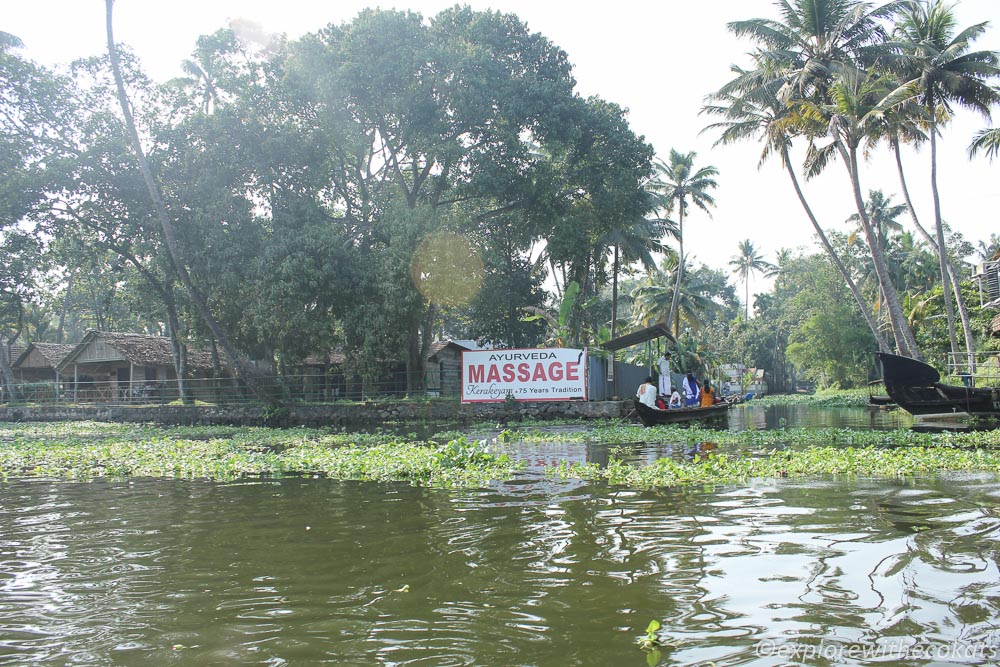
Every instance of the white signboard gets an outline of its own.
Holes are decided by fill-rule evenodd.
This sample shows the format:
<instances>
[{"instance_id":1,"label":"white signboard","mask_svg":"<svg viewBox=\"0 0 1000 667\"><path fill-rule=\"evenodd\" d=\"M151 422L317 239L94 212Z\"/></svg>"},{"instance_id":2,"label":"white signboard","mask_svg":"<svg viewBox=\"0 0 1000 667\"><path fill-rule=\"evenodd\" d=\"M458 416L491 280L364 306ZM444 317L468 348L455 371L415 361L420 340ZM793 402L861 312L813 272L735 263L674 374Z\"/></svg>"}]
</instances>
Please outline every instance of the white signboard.
<instances>
[{"instance_id":1,"label":"white signboard","mask_svg":"<svg viewBox=\"0 0 1000 667\"><path fill-rule=\"evenodd\" d=\"M504 402L510 396L519 401L562 401L587 399L587 385L586 381L587 353L586 349L572 349L554 348L548 349L484 350L464 352L462 374L462 402Z\"/></svg>"}]
</instances>

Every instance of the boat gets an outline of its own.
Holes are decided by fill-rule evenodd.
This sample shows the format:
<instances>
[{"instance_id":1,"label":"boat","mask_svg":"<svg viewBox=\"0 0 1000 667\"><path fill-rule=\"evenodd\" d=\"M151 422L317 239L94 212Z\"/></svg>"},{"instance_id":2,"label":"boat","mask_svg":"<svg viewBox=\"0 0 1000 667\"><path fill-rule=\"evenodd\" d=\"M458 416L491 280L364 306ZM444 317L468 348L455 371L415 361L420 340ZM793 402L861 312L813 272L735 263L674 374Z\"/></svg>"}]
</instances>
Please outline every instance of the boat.
<instances>
[{"instance_id":1,"label":"boat","mask_svg":"<svg viewBox=\"0 0 1000 667\"><path fill-rule=\"evenodd\" d=\"M634 399L635 408L641 422L648 427L657 425L692 421L725 417L730 407L729 402L723 402L707 407L687 407L667 409L663 410L650 407Z\"/></svg>"},{"instance_id":2,"label":"boat","mask_svg":"<svg viewBox=\"0 0 1000 667\"><path fill-rule=\"evenodd\" d=\"M879 379L868 383L869 396L868 397L868 406L874 408L882 408L895 407L894 401L886 392L883 380Z\"/></svg>"},{"instance_id":3,"label":"boat","mask_svg":"<svg viewBox=\"0 0 1000 667\"><path fill-rule=\"evenodd\" d=\"M954 385L942 383L939 372L930 365L918 360L888 353L875 353L882 367L883 379L888 396L898 405L915 416L923 418L958 418L963 417L1000 418L1000 387L974 387L970 376L968 384Z\"/></svg>"}]
</instances>

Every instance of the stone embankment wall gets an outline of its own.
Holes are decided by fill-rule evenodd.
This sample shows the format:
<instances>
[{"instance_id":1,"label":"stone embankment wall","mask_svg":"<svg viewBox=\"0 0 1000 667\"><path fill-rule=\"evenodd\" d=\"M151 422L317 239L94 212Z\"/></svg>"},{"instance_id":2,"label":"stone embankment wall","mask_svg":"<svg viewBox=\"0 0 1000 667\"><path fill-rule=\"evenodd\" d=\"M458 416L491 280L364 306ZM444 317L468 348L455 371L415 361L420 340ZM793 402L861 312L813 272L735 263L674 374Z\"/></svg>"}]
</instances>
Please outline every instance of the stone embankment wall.
<instances>
[{"instance_id":1,"label":"stone embankment wall","mask_svg":"<svg viewBox=\"0 0 1000 667\"><path fill-rule=\"evenodd\" d=\"M512 406L501 403L460 404L443 402L415 403L369 403L349 405L290 406L285 410L267 412L261 406L124 406L0 406L0 421L80 421L87 420L113 422L156 423L167 425L324 426L376 426L385 422L416 422L420 421L473 423L477 422L564 419L616 419L630 414L632 401L605 401L601 402L520 402Z\"/></svg>"}]
</instances>

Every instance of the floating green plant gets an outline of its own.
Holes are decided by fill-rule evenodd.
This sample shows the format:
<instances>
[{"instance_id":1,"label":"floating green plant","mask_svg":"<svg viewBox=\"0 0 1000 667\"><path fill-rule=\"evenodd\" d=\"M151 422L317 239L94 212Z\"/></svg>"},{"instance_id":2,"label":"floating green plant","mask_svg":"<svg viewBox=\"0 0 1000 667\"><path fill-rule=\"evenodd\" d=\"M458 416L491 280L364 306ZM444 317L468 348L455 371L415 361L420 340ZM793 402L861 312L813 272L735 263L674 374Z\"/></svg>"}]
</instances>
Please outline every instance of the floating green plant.
<instances>
[{"instance_id":1,"label":"floating green plant","mask_svg":"<svg viewBox=\"0 0 1000 667\"><path fill-rule=\"evenodd\" d=\"M606 482L612 485L641 488L699 485L736 484L755 478L826 476L895 478L937 474L948 471L973 471L1000 472L1000 452L942 446L920 447L849 447L817 447L722 454L699 455L686 462L665 457L648 466L634 466L613 458L603 467L592 464L565 464L548 469L549 476L566 479L571 478Z\"/></svg>"},{"instance_id":2,"label":"floating green plant","mask_svg":"<svg viewBox=\"0 0 1000 667\"><path fill-rule=\"evenodd\" d=\"M483 485L491 480L511 478L521 465L505 455L491 455L484 442L468 442L459 437L442 444L435 442L407 442L388 434L335 434L313 429L234 429L228 432L150 427L76 423L54 427L50 425L0 425L0 475L85 479L101 477L166 477L201 478L224 481L246 477L306 475L355 480L402 481L417 485L452 487Z\"/></svg>"}]
</instances>

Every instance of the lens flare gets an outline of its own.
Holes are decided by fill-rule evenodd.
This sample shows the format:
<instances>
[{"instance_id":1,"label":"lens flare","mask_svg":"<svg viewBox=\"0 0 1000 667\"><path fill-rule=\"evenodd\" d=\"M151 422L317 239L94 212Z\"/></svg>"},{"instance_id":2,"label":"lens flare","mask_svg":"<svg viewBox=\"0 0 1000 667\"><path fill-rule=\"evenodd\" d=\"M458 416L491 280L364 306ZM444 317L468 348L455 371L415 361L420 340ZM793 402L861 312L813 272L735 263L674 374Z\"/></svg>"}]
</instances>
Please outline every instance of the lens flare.
<instances>
[{"instance_id":1,"label":"lens flare","mask_svg":"<svg viewBox=\"0 0 1000 667\"><path fill-rule=\"evenodd\" d=\"M416 248L411 263L411 275L414 285L430 302L441 305L456 306L467 304L479 293L483 278L483 263L478 250L465 238L453 233L434 233L424 238Z\"/></svg>"}]
</instances>

